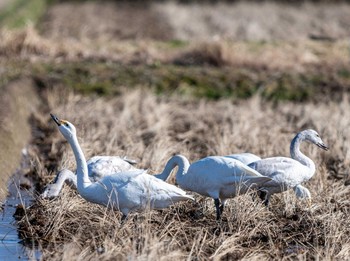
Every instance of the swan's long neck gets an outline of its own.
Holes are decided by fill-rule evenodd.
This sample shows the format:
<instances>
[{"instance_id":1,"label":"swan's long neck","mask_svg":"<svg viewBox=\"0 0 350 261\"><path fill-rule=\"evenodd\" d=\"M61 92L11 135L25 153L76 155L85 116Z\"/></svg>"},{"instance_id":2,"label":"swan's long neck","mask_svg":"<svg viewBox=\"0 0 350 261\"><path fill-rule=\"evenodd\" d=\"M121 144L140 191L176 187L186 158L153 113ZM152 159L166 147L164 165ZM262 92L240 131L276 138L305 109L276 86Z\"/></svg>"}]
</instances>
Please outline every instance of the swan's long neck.
<instances>
[{"instance_id":1,"label":"swan's long neck","mask_svg":"<svg viewBox=\"0 0 350 261\"><path fill-rule=\"evenodd\" d=\"M187 172L188 168L189 168L190 164L186 157L179 155L175 155L177 156L173 156L167 163L162 173L154 176L156 177L163 180L166 180L169 176L173 169L177 166L178 168L176 175L176 180L179 185L180 185L183 180L183 178Z\"/></svg>"},{"instance_id":2,"label":"swan's long neck","mask_svg":"<svg viewBox=\"0 0 350 261\"><path fill-rule=\"evenodd\" d=\"M313 175L315 171L315 165L313 161L302 153L300 150L300 146L301 142L305 140L303 136L299 134L291 141L290 151L291 157L299 162L304 165L308 167L310 170L311 175Z\"/></svg>"},{"instance_id":3,"label":"swan's long neck","mask_svg":"<svg viewBox=\"0 0 350 261\"><path fill-rule=\"evenodd\" d=\"M77 166L77 187L79 194L82 191L91 184L91 182L88 176L88 170L86 160L82 150L79 144L76 136L72 136L74 137L68 140L71 146L76 160Z\"/></svg>"},{"instance_id":4,"label":"swan's long neck","mask_svg":"<svg viewBox=\"0 0 350 261\"><path fill-rule=\"evenodd\" d=\"M69 170L65 169L63 170L62 170L58 173L54 182L54 184L58 184L56 185L61 188L65 182L70 185L74 185L76 188L77 184L77 179L75 174Z\"/></svg>"}]
</instances>

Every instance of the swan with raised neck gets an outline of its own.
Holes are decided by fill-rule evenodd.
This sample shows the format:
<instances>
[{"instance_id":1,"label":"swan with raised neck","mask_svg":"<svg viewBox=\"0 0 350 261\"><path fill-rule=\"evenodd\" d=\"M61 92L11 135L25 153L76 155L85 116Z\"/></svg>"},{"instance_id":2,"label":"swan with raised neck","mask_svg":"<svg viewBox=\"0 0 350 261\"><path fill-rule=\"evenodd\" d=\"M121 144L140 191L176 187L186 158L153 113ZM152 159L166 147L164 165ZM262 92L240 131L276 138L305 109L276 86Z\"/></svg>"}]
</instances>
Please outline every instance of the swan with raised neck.
<instances>
[{"instance_id":1,"label":"swan with raised neck","mask_svg":"<svg viewBox=\"0 0 350 261\"><path fill-rule=\"evenodd\" d=\"M309 180L315 174L315 166L314 162L300 151L300 144L304 141L314 144L324 150L328 150L328 147L324 143L317 132L311 129L307 129L300 132L293 138L290 147L291 158L285 157L276 157L266 158L252 163L248 165L263 175L272 178L272 181L266 183L260 188L261 192L261 196L267 206L271 195L276 193L280 193L289 189L293 189L298 194L299 189L298 188L302 183ZM306 198L311 198L308 190L303 188L305 192L304 193Z\"/></svg>"},{"instance_id":2,"label":"swan with raised neck","mask_svg":"<svg viewBox=\"0 0 350 261\"><path fill-rule=\"evenodd\" d=\"M89 179L92 181L97 181L103 177L114 173L133 170L137 169L131 164L135 164L136 162L125 157L113 156L94 156L87 161L88 173ZM53 183L47 185L45 189L41 195L42 198L53 198L58 196L65 182L66 183L76 189L77 187L77 175L68 169L64 169L59 171Z\"/></svg>"},{"instance_id":3,"label":"swan with raised neck","mask_svg":"<svg viewBox=\"0 0 350 261\"><path fill-rule=\"evenodd\" d=\"M118 209L123 213L123 219L127 216L130 211L137 211L144 210L148 208L157 209L165 208L179 201L191 199L194 200L192 196L186 194L186 192L177 187L167 183L148 174L143 170L127 171L105 176L97 182L92 182L88 176L88 169L84 154L78 142L76 134L76 130L73 124L67 121L59 119L56 115L51 114L52 118L58 126L61 133L67 140L71 146L77 163L77 189L79 194L86 200L90 202Z\"/></svg>"}]
</instances>

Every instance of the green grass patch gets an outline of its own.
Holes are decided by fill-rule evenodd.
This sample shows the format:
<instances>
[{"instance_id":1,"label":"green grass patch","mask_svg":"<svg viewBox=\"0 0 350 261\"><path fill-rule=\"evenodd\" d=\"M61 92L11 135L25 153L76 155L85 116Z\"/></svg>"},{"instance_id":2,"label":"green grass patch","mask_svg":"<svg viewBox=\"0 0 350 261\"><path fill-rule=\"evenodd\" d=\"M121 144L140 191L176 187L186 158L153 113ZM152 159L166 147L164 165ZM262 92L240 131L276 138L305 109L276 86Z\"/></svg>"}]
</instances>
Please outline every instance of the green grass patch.
<instances>
[{"instance_id":1,"label":"green grass patch","mask_svg":"<svg viewBox=\"0 0 350 261\"><path fill-rule=\"evenodd\" d=\"M0 14L0 25L11 29L24 27L29 23L36 24L40 19L46 10L49 3L53 2L49 0L14 0L8 4Z\"/></svg>"},{"instance_id":2,"label":"green grass patch","mask_svg":"<svg viewBox=\"0 0 350 261\"><path fill-rule=\"evenodd\" d=\"M37 63L31 69L31 74L46 85L54 85L58 82L76 91L86 94L95 94L105 96L119 95L124 90L130 88L147 88L160 95L177 95L198 98L204 98L215 100L224 98L235 99L245 99L257 94L268 100L277 101L287 100L301 102L312 99L313 100L332 95L337 89L333 86L340 86L339 91L350 90L350 80L346 81L342 78L335 78L333 73L326 74L316 70L303 73L284 72L271 75L267 71L256 69L247 69L227 67L193 66L159 65L155 66L145 65L123 65L115 63L78 62L74 63L54 64Z\"/></svg>"}]
</instances>

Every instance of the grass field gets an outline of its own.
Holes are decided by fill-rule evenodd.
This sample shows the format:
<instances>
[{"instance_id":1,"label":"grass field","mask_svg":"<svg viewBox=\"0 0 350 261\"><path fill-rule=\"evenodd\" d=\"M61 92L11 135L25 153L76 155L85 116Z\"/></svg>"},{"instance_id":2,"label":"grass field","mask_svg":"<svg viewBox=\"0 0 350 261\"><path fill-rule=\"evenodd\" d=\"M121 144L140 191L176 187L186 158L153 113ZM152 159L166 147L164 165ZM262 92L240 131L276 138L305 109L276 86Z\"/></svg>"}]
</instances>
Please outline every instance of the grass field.
<instances>
[{"instance_id":1,"label":"grass field","mask_svg":"<svg viewBox=\"0 0 350 261\"><path fill-rule=\"evenodd\" d=\"M75 161L70 148L49 116L50 111L76 125L80 142L87 158L97 155L125 155L138 161L137 167L147 169L150 174L160 173L169 157L179 153L185 155L191 162L206 156L250 152L262 157L277 156L289 156L289 143L298 131L310 128L316 129L331 149L325 152L309 144L302 145L302 151L316 163L316 174L305 186L312 192L311 206L295 197L292 191L273 196L269 210L252 193L229 200L221 222L216 222L214 205L211 199L196 195L196 202L183 202L165 210L131 214L124 225L120 223L121 214L87 202L70 188L65 187L60 197L54 200L43 200L36 196L36 202L25 210L19 221L19 232L27 244L37 244L42 251L44 260L135 260L238 260L278 259L287 260L344 260L350 257L350 197L349 174L350 92L349 43L347 38L350 26L348 4L306 3L290 6L270 2L203 5L192 3L188 5L155 2L145 5L105 2L102 6L93 1L53 2L36 13L33 24L12 26L7 14L0 15L1 30L0 57L0 82L2 87L23 76L33 79L42 100L41 110L31 117L33 141L27 146L32 165L30 175L34 177L38 194L51 181L58 170L64 168L75 169ZM270 15L272 23L264 18Z\"/></svg>"},{"instance_id":2,"label":"grass field","mask_svg":"<svg viewBox=\"0 0 350 261\"><path fill-rule=\"evenodd\" d=\"M313 128L319 131L322 137L330 147L330 152L324 152L311 145L303 145L302 150L315 161L317 168L316 174L306 185L312 193L312 205L308 206L305 201L297 201L293 193L289 192L274 196L270 209L253 199L253 195L246 195L230 200L222 222L215 222L215 212L212 200L196 196L198 204L189 202L179 204L167 210L131 215L123 226L120 222L121 215L84 201L71 189L66 186L61 197L53 201L40 200L26 212L26 217L20 223L25 237L37 240L44 246L44 259L61 259L80 258L109 260L115 258L130 259L206 259L210 257L229 259L255 259L264 258L281 259L346 258L350 253L348 233L350 226L348 218L350 206L349 187L344 185L349 163L347 136L350 126L348 114L349 102L346 98L341 103L315 104L311 103L297 104L287 102L274 107L257 97L241 102L233 103L227 100L213 102L202 100L186 100L175 98L158 97L148 91L135 90L114 98L92 98L56 91L47 94L51 111L77 125L79 139L87 158L96 155L126 155L139 161L137 167L149 169L149 173L160 173L166 162L173 154L181 153L193 161L208 155L220 155L248 151L264 157L278 155L289 156L289 143L297 131L307 128ZM39 117L39 131L32 154L36 168L35 173L48 182L53 174L45 164L57 164L58 168L76 168L70 147L62 143L63 138L47 114ZM40 137L46 137L43 145Z\"/></svg>"}]
</instances>

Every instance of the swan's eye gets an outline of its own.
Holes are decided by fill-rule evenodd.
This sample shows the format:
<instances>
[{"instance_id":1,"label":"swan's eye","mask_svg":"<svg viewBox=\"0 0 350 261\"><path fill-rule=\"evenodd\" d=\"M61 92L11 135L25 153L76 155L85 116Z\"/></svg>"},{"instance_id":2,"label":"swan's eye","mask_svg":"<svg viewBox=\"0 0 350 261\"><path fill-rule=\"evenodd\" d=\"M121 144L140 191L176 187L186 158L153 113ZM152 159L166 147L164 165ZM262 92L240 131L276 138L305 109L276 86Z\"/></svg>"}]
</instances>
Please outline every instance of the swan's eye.
<instances>
[{"instance_id":1,"label":"swan's eye","mask_svg":"<svg viewBox=\"0 0 350 261\"><path fill-rule=\"evenodd\" d=\"M68 123L63 124L67 127L69 127Z\"/></svg>"}]
</instances>

